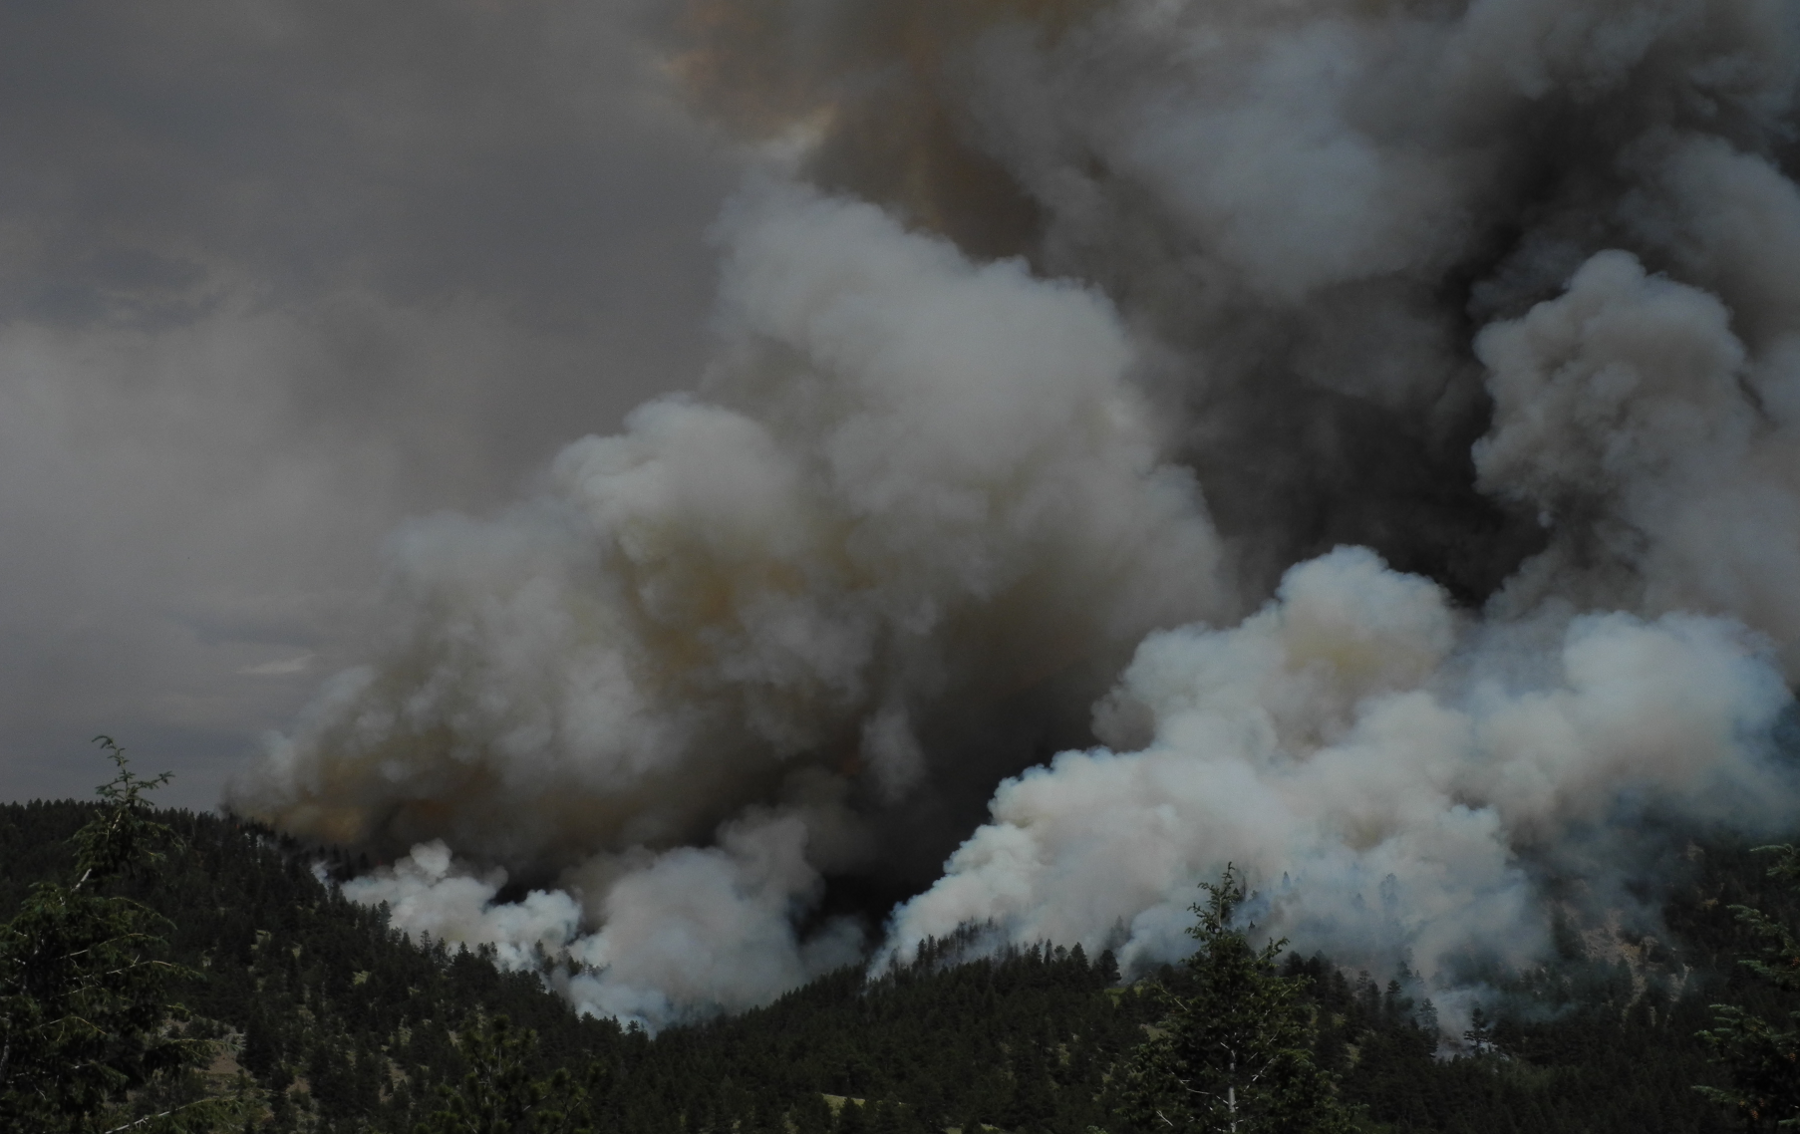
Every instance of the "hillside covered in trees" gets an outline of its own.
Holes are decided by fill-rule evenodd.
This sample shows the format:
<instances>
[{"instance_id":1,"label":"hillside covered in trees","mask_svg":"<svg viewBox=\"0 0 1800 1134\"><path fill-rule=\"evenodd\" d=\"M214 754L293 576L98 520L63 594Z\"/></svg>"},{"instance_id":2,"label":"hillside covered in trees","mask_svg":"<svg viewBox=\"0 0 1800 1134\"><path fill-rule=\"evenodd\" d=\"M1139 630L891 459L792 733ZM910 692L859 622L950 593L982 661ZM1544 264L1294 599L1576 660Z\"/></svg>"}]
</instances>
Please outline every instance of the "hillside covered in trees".
<instances>
[{"instance_id":1,"label":"hillside covered in trees","mask_svg":"<svg viewBox=\"0 0 1800 1134\"><path fill-rule=\"evenodd\" d=\"M1180 967L1123 986L1113 957L1050 945L999 956L968 956L969 939L929 942L913 963L875 977L840 970L756 1011L651 1035L604 1020L576 1018L536 975L500 972L485 955L409 941L386 924L384 912L348 903L327 879L334 860L258 827L210 814L156 812L178 838L155 870L119 879L114 888L162 915L169 958L192 971L173 991L192 1013L179 1035L214 1042L212 1063L134 1098L140 1114L205 1094L236 1094L244 1131L411 1131L443 1111L446 1090L488 1074L498 1051L517 1064L507 1073L548 1084L565 1100L569 1129L749 1134L971 1130L1132 1133L1120 1094L1124 1068L1195 978ZM1327 957L1282 957L1282 973L1296 979L1314 1035L1312 1060L1336 1077L1336 1093L1365 1131L1703 1132L1736 1128L1729 1113L1692 1088L1723 1082L1696 1033L1713 1022L1712 1004L1726 1000L1768 1015L1786 1011L1785 995L1734 964L1757 944L1729 910L1743 902L1792 920L1792 896L1745 847L1693 847L1688 870L1664 914L1675 941L1634 943L1638 964L1593 955L1570 933L1556 962L1531 973L1492 977L1499 992L1454 1057L1443 1055L1433 1006L1409 997L1397 974L1342 973ZM74 833L101 812L95 803L41 802L0 806L0 921L24 906L31 883L68 874L75 862Z\"/></svg>"}]
</instances>

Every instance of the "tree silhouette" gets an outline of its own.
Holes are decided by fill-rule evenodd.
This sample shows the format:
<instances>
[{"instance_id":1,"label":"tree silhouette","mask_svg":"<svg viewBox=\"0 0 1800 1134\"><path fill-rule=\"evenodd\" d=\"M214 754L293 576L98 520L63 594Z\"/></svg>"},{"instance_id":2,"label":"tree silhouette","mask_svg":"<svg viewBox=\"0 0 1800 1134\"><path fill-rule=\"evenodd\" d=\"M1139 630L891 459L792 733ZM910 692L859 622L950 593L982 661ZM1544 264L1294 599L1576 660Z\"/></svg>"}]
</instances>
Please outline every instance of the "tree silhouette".
<instances>
[{"instance_id":1,"label":"tree silhouette","mask_svg":"<svg viewBox=\"0 0 1800 1134\"><path fill-rule=\"evenodd\" d=\"M1732 1082L1731 1088L1696 1087L1702 1094L1732 1109L1750 1130L1800 1127L1800 1012L1790 1012L1785 1026L1732 1005L1714 1004L1715 1027L1698 1033L1717 1061L1726 1067ZM1763 957L1740 960L1741 964L1785 992L1800 992L1800 942L1786 924L1751 906L1731 906L1739 921L1763 942ZM1777 859L1768 872L1769 877L1800 883L1800 849L1790 844L1757 848L1758 853L1773 853Z\"/></svg>"},{"instance_id":2,"label":"tree silhouette","mask_svg":"<svg viewBox=\"0 0 1800 1134\"><path fill-rule=\"evenodd\" d=\"M587 1100L587 1087L576 1085L567 1070L559 1068L546 1078L533 1077L530 1068L538 1046L538 1035L530 1029L514 1029L506 1016L473 1017L456 1043L469 1069L460 1084L441 1089L445 1106L417 1127L416 1134L582 1134L588 1129L576 1121Z\"/></svg>"},{"instance_id":3,"label":"tree silhouette","mask_svg":"<svg viewBox=\"0 0 1800 1134\"><path fill-rule=\"evenodd\" d=\"M1312 1049L1316 1031L1304 999L1305 978L1278 976L1274 963L1287 942L1274 940L1258 950L1235 922L1247 895L1241 873L1228 866L1217 883L1202 884L1208 900L1192 907L1199 921L1187 931L1200 942L1198 951L1187 961L1192 991L1182 996L1163 991L1168 1013L1154 1036L1133 1055L1123 1080L1124 1116L1142 1129L1260 1134L1338 1134L1352 1129L1348 1112L1334 1097L1332 1078L1313 1063Z\"/></svg>"},{"instance_id":4,"label":"tree silhouette","mask_svg":"<svg viewBox=\"0 0 1800 1134\"><path fill-rule=\"evenodd\" d=\"M97 789L105 808L75 834L77 880L71 885L41 881L32 887L20 913L0 927L0 1128L58 1133L110 1129L200 1131L236 1114L234 1100L204 1099L133 1119L117 1110L128 1093L205 1064L214 1052L211 1042L181 1036L174 1026L188 1017L185 1008L168 1000L169 981L191 973L162 959L166 920L136 901L102 892L108 884L160 862L172 832L150 819L143 795L169 781L169 772L146 780L131 772L123 751L107 736L95 738L118 769L114 778Z\"/></svg>"}]
</instances>

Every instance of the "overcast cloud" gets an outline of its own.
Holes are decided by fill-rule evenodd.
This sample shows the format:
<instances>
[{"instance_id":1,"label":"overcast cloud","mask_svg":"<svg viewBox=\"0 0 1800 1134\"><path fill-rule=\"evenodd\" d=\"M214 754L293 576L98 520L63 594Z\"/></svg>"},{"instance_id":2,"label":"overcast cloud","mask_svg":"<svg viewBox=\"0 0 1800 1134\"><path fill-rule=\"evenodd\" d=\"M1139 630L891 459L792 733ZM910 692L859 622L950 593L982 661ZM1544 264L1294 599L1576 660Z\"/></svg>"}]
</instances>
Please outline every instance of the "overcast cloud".
<instances>
[{"instance_id":1,"label":"overcast cloud","mask_svg":"<svg viewBox=\"0 0 1800 1134\"><path fill-rule=\"evenodd\" d=\"M615 428L620 415L652 393L693 383L715 268L705 233L734 177L721 146L683 113L649 50L655 4L189 1L156 5L12 2L0 7L0 798L86 794L104 773L87 740L107 731L138 756L140 769L178 772L167 801L210 807L231 767L361 648L387 536L401 516L450 508L482 510L512 495L562 442Z\"/></svg>"}]
</instances>

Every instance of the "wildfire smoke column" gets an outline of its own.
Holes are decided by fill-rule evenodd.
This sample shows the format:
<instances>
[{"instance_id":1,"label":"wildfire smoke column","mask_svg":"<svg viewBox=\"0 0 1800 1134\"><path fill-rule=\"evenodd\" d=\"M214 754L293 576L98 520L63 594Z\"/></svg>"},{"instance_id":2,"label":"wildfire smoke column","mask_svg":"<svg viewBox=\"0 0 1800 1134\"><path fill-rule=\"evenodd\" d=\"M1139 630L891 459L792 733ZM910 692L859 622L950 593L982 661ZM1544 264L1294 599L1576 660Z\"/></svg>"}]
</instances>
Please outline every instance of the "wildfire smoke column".
<instances>
[{"instance_id":1,"label":"wildfire smoke column","mask_svg":"<svg viewBox=\"0 0 1800 1134\"><path fill-rule=\"evenodd\" d=\"M762 1001L865 946L833 898L843 879L901 895L877 958L972 920L1008 939L1120 944L1128 961L1171 956L1192 887L1230 858L1253 866L1274 928L1348 961L1407 962L1440 987L1487 941L1526 961L1544 941L1544 879L1580 880L1593 911L1618 909L1651 834L1701 822L1767 832L1793 811L1795 778L1773 735L1800 665L1800 444L1800 198L1790 168L1800 27L1775 0L1571 0L834 4L697 3L669 70L697 106L766 155L724 218L715 361L691 395L647 404L619 436L578 441L553 461L537 494L495 517L422 519L394 538L388 649L331 684L232 800L299 833L410 857L354 886L476 940L530 939L590 966L568 986L580 1004L655 1022ZM532 918L504 901L499 872L540 892Z\"/></svg>"}]
</instances>

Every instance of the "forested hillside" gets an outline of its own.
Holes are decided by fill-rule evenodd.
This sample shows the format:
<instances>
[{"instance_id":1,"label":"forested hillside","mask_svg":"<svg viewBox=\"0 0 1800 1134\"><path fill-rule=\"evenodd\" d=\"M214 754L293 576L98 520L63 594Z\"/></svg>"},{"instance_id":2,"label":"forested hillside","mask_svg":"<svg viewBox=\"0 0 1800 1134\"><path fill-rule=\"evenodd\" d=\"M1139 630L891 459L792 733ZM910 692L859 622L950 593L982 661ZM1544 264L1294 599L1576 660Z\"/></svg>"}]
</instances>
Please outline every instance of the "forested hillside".
<instances>
[{"instance_id":1,"label":"forested hillside","mask_svg":"<svg viewBox=\"0 0 1800 1134\"><path fill-rule=\"evenodd\" d=\"M761 1010L650 1036L606 1021L575 1018L535 975L501 973L482 955L411 943L386 925L381 912L350 904L319 878L320 853L220 816L158 812L184 845L122 890L166 916L171 956L200 973L178 989L195 1016L187 1032L220 1041L221 1054L206 1074L191 1074L164 1096L239 1089L249 1101L248 1131L409 1131L441 1106L440 1088L461 1083L470 1068L459 1039L497 1014L539 1035L526 1069L537 1078L566 1067L586 1092L577 1117L599 1131L765 1132L974 1130L1081 1132L1091 1125L1126 1134L1115 1098L1123 1062L1161 1018L1165 1001L1143 981L1121 987L1114 959L1053 946L967 961L965 940L931 943L913 964L870 981L850 969L826 977ZM1727 908L1742 901L1792 915L1786 890L1764 878L1765 861L1722 845L1690 853L1691 874L1665 913L1679 941L1634 943L1639 964L1587 955L1573 933L1553 966L1501 979L1490 1017L1457 1058L1439 1058L1434 1010L1407 997L1394 974L1343 974L1325 958L1285 957L1285 974L1306 977L1319 1063L1339 1076L1338 1093L1370 1131L1700 1131L1729 1129L1727 1115L1691 1088L1719 1078L1695 1036L1721 998L1769 1011L1787 1006L1731 963L1751 946ZM30 882L67 872L74 859L69 837L97 813L95 805L55 802L0 806L0 920L18 910ZM1178 967L1153 975L1177 996L1190 976Z\"/></svg>"}]
</instances>

